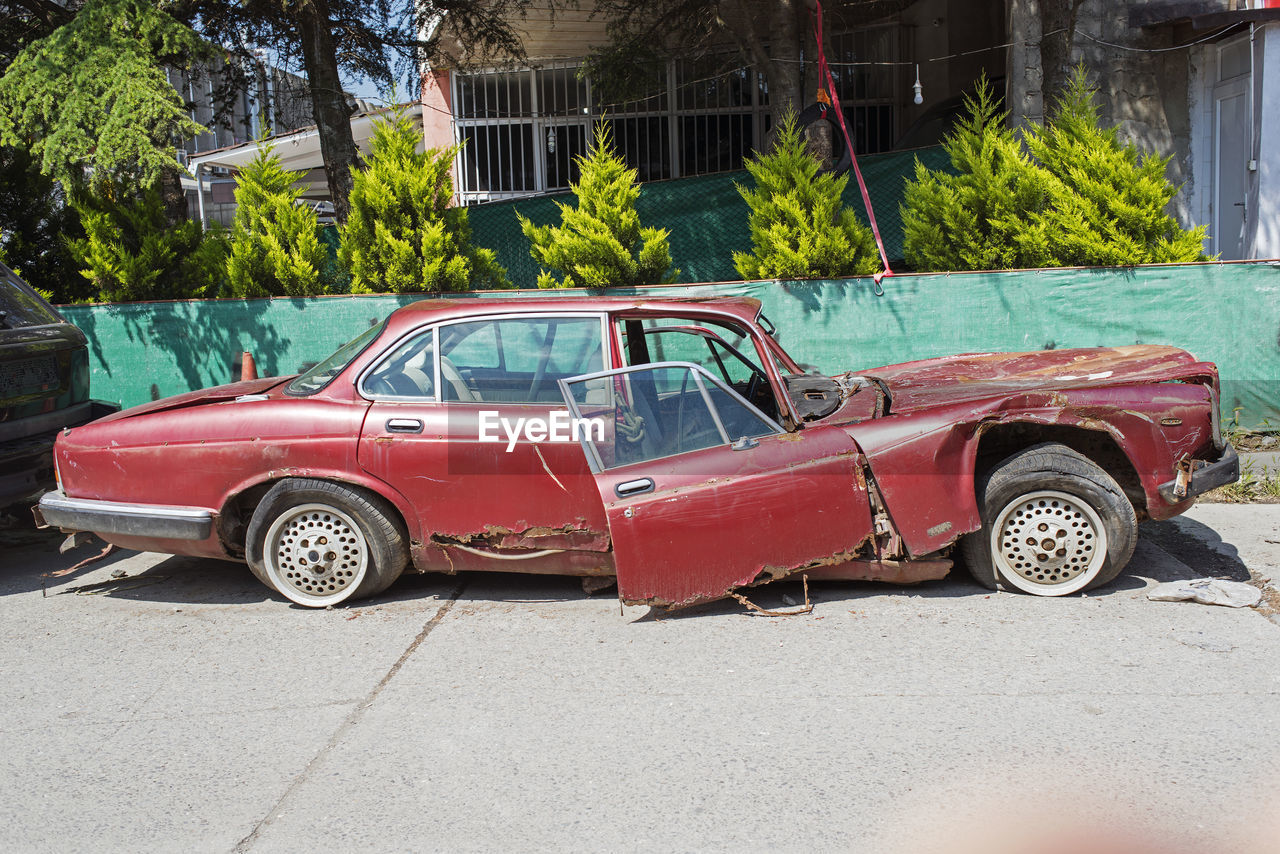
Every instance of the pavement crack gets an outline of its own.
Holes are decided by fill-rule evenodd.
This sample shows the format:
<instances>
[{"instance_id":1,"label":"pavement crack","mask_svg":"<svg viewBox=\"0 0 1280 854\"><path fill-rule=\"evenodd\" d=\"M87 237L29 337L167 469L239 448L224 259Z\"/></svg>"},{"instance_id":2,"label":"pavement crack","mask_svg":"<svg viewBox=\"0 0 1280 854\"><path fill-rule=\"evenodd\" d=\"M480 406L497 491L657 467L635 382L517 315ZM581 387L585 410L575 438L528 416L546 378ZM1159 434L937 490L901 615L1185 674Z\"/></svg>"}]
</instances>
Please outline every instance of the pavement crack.
<instances>
[{"instance_id":1,"label":"pavement crack","mask_svg":"<svg viewBox=\"0 0 1280 854\"><path fill-rule=\"evenodd\" d=\"M365 712L376 700L380 694L429 635L451 610L467 585L467 581L460 581L450 594L448 598L428 621L378 683L364 698L360 700L339 725L325 744L294 779L257 824L232 850L237 854L241 854L250 850L265 829L269 827L296 790L309 779L312 772L359 722Z\"/></svg>"}]
</instances>

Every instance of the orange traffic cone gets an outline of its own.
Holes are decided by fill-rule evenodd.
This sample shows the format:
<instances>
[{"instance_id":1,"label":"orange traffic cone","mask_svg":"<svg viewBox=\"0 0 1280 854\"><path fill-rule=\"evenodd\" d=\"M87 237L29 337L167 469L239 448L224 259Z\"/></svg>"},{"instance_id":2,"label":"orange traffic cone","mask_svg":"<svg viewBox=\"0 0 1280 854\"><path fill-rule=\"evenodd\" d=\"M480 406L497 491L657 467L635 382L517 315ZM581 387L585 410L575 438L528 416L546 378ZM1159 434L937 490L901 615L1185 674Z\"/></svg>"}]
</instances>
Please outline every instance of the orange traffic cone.
<instances>
[{"instance_id":1,"label":"orange traffic cone","mask_svg":"<svg viewBox=\"0 0 1280 854\"><path fill-rule=\"evenodd\" d=\"M255 361L251 352L245 351L242 356L241 381L258 379L258 374Z\"/></svg>"}]
</instances>

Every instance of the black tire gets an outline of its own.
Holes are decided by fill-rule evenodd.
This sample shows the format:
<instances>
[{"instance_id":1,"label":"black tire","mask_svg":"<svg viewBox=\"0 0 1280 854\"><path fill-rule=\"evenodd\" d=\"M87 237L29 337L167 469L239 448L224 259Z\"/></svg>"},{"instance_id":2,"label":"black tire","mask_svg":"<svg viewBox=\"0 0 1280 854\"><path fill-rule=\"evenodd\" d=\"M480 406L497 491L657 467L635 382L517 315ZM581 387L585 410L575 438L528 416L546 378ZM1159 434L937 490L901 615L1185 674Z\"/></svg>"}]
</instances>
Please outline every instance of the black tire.
<instances>
[{"instance_id":1,"label":"black tire","mask_svg":"<svg viewBox=\"0 0 1280 854\"><path fill-rule=\"evenodd\" d=\"M272 486L255 509L246 535L246 559L253 573L262 583L299 605L318 608L341 604L381 593L397 579L408 563L407 535L394 507L379 495L354 487L313 479L287 479ZM275 543L268 549L267 538Z\"/></svg>"},{"instance_id":2,"label":"black tire","mask_svg":"<svg viewBox=\"0 0 1280 854\"><path fill-rule=\"evenodd\" d=\"M834 107L820 103L815 103L808 106L799 113L796 119L797 127L803 131L813 124L819 122L826 122L830 129L832 145L832 165L821 170L837 174L850 170L852 162L845 140L845 136L840 127Z\"/></svg>"},{"instance_id":3,"label":"black tire","mask_svg":"<svg viewBox=\"0 0 1280 854\"><path fill-rule=\"evenodd\" d=\"M962 539L961 552L970 574L983 586L1044 596L1060 596L1092 589L1111 582L1126 566L1138 541L1135 510L1116 481L1096 464L1063 444L1043 443L1014 454L992 468L974 484L984 527ZM993 557L993 529L1001 523L1001 554ZM1097 547L1105 533L1105 545Z\"/></svg>"}]
</instances>

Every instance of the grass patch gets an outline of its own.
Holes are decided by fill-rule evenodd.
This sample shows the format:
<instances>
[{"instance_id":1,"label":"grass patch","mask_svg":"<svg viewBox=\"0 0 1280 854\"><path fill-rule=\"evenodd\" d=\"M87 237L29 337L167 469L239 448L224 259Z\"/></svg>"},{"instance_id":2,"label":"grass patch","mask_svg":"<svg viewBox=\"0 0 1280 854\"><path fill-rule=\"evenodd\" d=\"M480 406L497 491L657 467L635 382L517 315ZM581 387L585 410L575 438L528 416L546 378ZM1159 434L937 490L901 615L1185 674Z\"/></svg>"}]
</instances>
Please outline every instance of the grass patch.
<instances>
[{"instance_id":1,"label":"grass patch","mask_svg":"<svg viewBox=\"0 0 1280 854\"><path fill-rule=\"evenodd\" d=\"M1264 465L1256 472L1251 462L1246 462L1242 471L1240 480L1211 491L1200 497L1200 501L1212 503L1280 503L1280 475Z\"/></svg>"}]
</instances>

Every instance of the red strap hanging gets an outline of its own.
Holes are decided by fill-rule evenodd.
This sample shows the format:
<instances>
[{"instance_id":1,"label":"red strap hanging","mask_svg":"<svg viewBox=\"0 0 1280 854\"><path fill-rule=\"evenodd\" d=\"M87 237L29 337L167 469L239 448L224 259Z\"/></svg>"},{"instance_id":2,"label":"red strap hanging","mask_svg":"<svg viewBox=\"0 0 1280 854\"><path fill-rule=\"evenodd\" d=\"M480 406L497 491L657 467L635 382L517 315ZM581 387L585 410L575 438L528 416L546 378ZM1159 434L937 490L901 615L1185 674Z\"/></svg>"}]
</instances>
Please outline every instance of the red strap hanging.
<instances>
[{"instance_id":1,"label":"red strap hanging","mask_svg":"<svg viewBox=\"0 0 1280 854\"><path fill-rule=\"evenodd\" d=\"M825 83L838 122L845 139L869 221L883 265L883 270L873 277L878 287L883 277L893 276L866 185L857 160L852 137L847 128L844 115L837 96L834 80L826 59L823 38L823 13L821 1L815 0L816 13L812 13L815 19L815 31L818 55L818 71L820 84ZM822 100L820 91L819 100Z\"/></svg>"}]
</instances>

